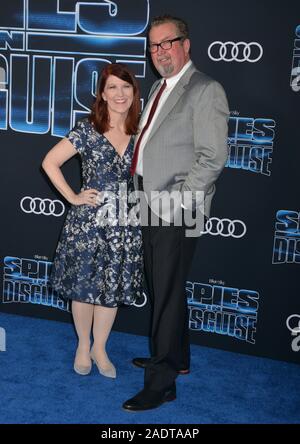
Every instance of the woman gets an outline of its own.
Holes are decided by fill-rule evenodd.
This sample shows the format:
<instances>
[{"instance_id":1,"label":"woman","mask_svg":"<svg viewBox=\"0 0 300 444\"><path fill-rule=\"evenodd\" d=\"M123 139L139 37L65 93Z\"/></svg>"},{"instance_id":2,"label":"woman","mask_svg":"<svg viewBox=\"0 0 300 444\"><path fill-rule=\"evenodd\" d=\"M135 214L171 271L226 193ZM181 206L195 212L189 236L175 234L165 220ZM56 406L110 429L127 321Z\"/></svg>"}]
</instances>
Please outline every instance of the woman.
<instances>
[{"instance_id":1,"label":"woman","mask_svg":"<svg viewBox=\"0 0 300 444\"><path fill-rule=\"evenodd\" d=\"M110 64L103 69L99 83L96 99L88 119L81 120L69 134L50 150L41 165L56 188L72 205L66 219L56 253L50 278L50 284L61 296L72 300L72 313L79 340L74 363L74 370L82 376L90 373L93 359L102 375L112 378L116 378L116 370L106 354L106 343L116 316L118 306L122 304L131 304L142 294L142 240L139 226L103 223L99 219L99 210L109 203L107 192L118 194L119 184L126 185L129 194L134 189L129 170L133 153L133 135L137 132L140 107L139 90L136 80L124 64ZM60 168L69 159L78 153L81 155L83 184L80 194L76 194L66 182ZM116 217L118 221L119 201L115 204ZM90 337L92 328L94 343L90 349Z\"/></svg>"}]
</instances>

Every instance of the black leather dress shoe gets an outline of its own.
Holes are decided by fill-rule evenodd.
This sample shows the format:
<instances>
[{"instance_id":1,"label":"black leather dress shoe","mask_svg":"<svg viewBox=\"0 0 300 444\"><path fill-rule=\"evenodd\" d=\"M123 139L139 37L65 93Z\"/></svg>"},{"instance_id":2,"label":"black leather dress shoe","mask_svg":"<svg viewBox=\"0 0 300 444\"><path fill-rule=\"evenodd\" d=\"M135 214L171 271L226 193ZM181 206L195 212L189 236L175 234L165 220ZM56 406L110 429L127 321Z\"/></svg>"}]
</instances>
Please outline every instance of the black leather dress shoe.
<instances>
[{"instance_id":1,"label":"black leather dress shoe","mask_svg":"<svg viewBox=\"0 0 300 444\"><path fill-rule=\"evenodd\" d=\"M155 391L148 389L144 389L137 394L137 395L123 403L123 409L127 411L142 411L156 408L163 404L164 402L168 402L172 401L176 399L176 386L174 382L171 386L163 391Z\"/></svg>"},{"instance_id":2,"label":"black leather dress shoe","mask_svg":"<svg viewBox=\"0 0 300 444\"><path fill-rule=\"evenodd\" d=\"M140 368L146 368L147 366L150 362L150 358L143 358L137 357L139 358L134 358L132 361L133 365ZM179 375L183 375L188 374L190 373L190 369L179 369L178 372Z\"/></svg>"}]
</instances>

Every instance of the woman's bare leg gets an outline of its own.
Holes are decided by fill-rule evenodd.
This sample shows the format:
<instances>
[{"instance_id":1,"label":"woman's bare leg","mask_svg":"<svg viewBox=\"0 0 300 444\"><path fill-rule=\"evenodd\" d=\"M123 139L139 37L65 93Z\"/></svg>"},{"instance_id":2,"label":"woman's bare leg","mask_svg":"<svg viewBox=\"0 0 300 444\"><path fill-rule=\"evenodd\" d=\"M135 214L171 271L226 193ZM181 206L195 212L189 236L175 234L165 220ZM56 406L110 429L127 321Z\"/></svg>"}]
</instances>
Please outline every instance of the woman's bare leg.
<instances>
[{"instance_id":1,"label":"woman's bare leg","mask_svg":"<svg viewBox=\"0 0 300 444\"><path fill-rule=\"evenodd\" d=\"M99 306L95 306L94 311L93 330L94 342L93 347L93 351L94 355L97 360L98 364L104 369L110 366L110 362L106 353L106 344L114 322L117 312L117 307L112 307L114 308Z\"/></svg>"},{"instance_id":2,"label":"woman's bare leg","mask_svg":"<svg viewBox=\"0 0 300 444\"><path fill-rule=\"evenodd\" d=\"M90 359L90 337L92 326L94 310L94 305L92 304L79 302L77 301L72 301L72 313L76 330L78 337L78 346L76 354L76 364L80 366L89 366L91 362Z\"/></svg>"}]
</instances>

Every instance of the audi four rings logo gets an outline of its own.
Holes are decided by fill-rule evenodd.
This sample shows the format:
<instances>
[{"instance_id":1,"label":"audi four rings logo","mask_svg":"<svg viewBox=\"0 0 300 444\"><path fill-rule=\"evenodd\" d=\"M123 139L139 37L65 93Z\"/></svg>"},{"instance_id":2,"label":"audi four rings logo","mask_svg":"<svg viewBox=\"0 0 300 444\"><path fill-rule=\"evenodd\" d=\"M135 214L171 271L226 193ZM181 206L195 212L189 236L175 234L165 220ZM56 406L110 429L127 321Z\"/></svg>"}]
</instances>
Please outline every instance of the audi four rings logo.
<instances>
[{"instance_id":1,"label":"audi four rings logo","mask_svg":"<svg viewBox=\"0 0 300 444\"><path fill-rule=\"evenodd\" d=\"M33 213L37 215L53 216L58 217L63 215L65 211L65 207L63 203L59 200L43 199L36 197L24 196L20 202L20 206L23 212L28 213Z\"/></svg>"},{"instance_id":2,"label":"audi four rings logo","mask_svg":"<svg viewBox=\"0 0 300 444\"><path fill-rule=\"evenodd\" d=\"M228 41L226 42L216 41L211 43L208 49L208 54L211 60L216 61L221 61L230 62L234 61L239 62L246 62L254 63L261 59L263 52L263 48L259 43L255 42L245 43L247 42L238 42Z\"/></svg>"},{"instance_id":3,"label":"audi four rings logo","mask_svg":"<svg viewBox=\"0 0 300 444\"><path fill-rule=\"evenodd\" d=\"M300 333L300 315L296 314L292 314L287 318L286 323L287 328L292 332L292 334L296 335Z\"/></svg>"},{"instance_id":4,"label":"audi four rings logo","mask_svg":"<svg viewBox=\"0 0 300 444\"><path fill-rule=\"evenodd\" d=\"M219 235L223 237L230 237L239 238L243 237L246 233L247 229L245 223L240 220L231 220L226 218L222 219L217 218L213 217L208 219L205 225L205 230L201 233L205 234L209 234L215 236Z\"/></svg>"},{"instance_id":5,"label":"audi four rings logo","mask_svg":"<svg viewBox=\"0 0 300 444\"><path fill-rule=\"evenodd\" d=\"M133 304L135 307L140 308L146 305L147 301L147 296L144 291L143 294L138 298L137 299Z\"/></svg>"}]
</instances>

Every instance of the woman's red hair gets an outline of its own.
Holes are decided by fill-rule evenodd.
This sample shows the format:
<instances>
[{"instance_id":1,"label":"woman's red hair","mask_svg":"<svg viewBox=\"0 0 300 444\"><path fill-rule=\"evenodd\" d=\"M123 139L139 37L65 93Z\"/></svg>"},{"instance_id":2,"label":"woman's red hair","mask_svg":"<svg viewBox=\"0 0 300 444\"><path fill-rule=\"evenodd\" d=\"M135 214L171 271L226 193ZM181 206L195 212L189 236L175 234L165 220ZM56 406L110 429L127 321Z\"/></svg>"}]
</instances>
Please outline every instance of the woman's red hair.
<instances>
[{"instance_id":1,"label":"woman's red hair","mask_svg":"<svg viewBox=\"0 0 300 444\"><path fill-rule=\"evenodd\" d=\"M108 64L102 71L98 84L96 99L91 109L91 112L89 118L90 123L93 123L97 131L101 134L105 133L110 129L109 114L107 108L107 103L103 100L102 96L107 80L110 75L114 75L120 79L127 82L133 86L133 101L125 121L125 130L128 135L137 134L140 109L140 97L138 84L133 74L128 69L126 65L118 63L113 64Z\"/></svg>"}]
</instances>

